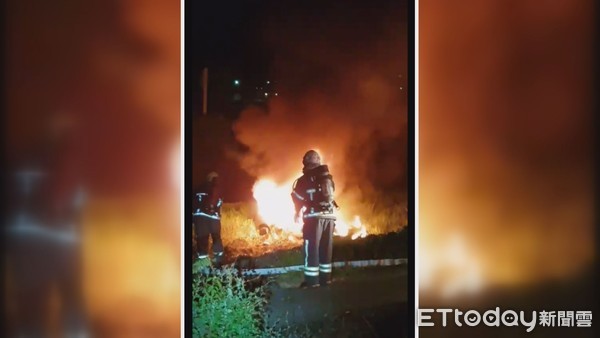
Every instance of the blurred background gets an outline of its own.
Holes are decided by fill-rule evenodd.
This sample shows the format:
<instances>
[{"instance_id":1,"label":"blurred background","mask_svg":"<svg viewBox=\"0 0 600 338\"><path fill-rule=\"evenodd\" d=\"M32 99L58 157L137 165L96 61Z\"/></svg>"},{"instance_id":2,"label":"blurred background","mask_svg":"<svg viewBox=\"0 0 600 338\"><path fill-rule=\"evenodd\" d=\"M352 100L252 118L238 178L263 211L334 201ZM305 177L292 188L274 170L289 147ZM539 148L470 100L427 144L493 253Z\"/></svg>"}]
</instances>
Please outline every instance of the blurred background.
<instances>
[{"instance_id":1,"label":"blurred background","mask_svg":"<svg viewBox=\"0 0 600 338\"><path fill-rule=\"evenodd\" d=\"M91 332L107 337L179 337L180 304L179 133L180 113L180 5L178 1L93 0L84 2L63 0L45 3L26 0L5 1L4 47L4 175L7 241L4 268L5 321L11 332L39 330L61 336L60 331ZM595 265L592 126L595 5L592 0L526 1L444 1L420 0L420 262L421 307L511 308L517 310L588 310L596 306L597 282L592 273ZM521 329L455 329L423 328L420 336L519 336ZM594 337L592 329L537 329L528 336ZM287 47L283 41L270 40L276 46ZM250 134L245 135L249 143L256 139ZM403 176L389 175L402 183ZM286 69L284 57L279 69Z\"/></svg>"},{"instance_id":2,"label":"blurred background","mask_svg":"<svg viewBox=\"0 0 600 338\"><path fill-rule=\"evenodd\" d=\"M178 337L180 329L180 155L180 1L94 0L85 2L65 0L50 2L10 0L5 2L4 21L4 76L5 117L3 126L4 150L7 165L3 167L7 213L4 222L7 242L4 275L6 337L19 333L28 336L84 337L83 332L98 337Z\"/></svg>"},{"instance_id":3,"label":"blurred background","mask_svg":"<svg viewBox=\"0 0 600 338\"><path fill-rule=\"evenodd\" d=\"M597 262L595 253L593 143L594 82L594 2L586 0L545 2L531 1L469 1L446 2L421 0L419 20L420 139L419 148L420 171L419 278L421 307L459 308L533 310L592 310L598 301L594 273ZM593 337L594 330L581 328L539 329L527 334L522 328L492 329L459 329L421 328L421 337L488 336Z\"/></svg>"}]
</instances>

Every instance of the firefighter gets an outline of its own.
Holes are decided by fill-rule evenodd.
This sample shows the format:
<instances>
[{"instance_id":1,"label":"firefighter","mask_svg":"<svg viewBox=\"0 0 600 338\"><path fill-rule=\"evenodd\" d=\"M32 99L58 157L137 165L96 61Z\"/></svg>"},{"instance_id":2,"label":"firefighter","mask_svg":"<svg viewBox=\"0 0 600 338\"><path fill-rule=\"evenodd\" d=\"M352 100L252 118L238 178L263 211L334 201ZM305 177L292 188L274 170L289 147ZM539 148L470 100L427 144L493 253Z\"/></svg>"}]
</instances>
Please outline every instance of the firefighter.
<instances>
[{"instance_id":1,"label":"firefighter","mask_svg":"<svg viewBox=\"0 0 600 338\"><path fill-rule=\"evenodd\" d=\"M196 194L193 217L194 223L194 230L196 235L197 255L197 260L200 265L210 265L208 248L209 236L212 240L213 261L218 266L222 261L224 250L221 238L221 214L220 210L222 203L222 199L219 192L218 173L212 172L207 175L207 179Z\"/></svg>"},{"instance_id":2,"label":"firefighter","mask_svg":"<svg viewBox=\"0 0 600 338\"><path fill-rule=\"evenodd\" d=\"M51 117L47 132L31 151L23 153L17 161L16 166L10 170L9 185L10 211L7 228L8 234L8 257L16 301L16 317L12 323L16 336L35 337L45 336L45 327L48 305L53 291L56 287L61 304L60 316L61 336L68 337L84 337L89 334L86 323L86 315L84 311L82 280L82 253L80 229L82 224L81 215L84 205L83 177L77 154L73 150L74 141L72 126L61 116Z\"/></svg>"},{"instance_id":3,"label":"firefighter","mask_svg":"<svg viewBox=\"0 0 600 338\"><path fill-rule=\"evenodd\" d=\"M295 206L296 218L303 218L304 281L301 286L302 288L324 286L331 283L332 266L331 262L333 233L336 219L334 212L337 206L334 200L335 185L327 165L322 165L319 154L315 150L310 150L303 156L303 175L295 181L291 195Z\"/></svg>"}]
</instances>

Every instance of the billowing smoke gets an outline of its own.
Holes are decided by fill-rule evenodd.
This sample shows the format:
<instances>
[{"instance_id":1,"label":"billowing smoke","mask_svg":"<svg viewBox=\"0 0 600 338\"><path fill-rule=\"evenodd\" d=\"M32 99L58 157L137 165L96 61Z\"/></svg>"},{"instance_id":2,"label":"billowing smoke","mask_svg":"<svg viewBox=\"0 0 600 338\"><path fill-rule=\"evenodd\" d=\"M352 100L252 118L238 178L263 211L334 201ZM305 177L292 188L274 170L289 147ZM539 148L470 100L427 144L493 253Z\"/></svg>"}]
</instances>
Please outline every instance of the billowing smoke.
<instances>
[{"instance_id":1,"label":"billowing smoke","mask_svg":"<svg viewBox=\"0 0 600 338\"><path fill-rule=\"evenodd\" d=\"M420 243L422 264L453 233L461 234L472 248L471 255L480 259L491 282L508 283L567 276L589 263L593 256L591 143L591 73L592 1L558 1L541 6L535 1L467 1L459 3L420 1L420 44Z\"/></svg>"},{"instance_id":2,"label":"billowing smoke","mask_svg":"<svg viewBox=\"0 0 600 338\"><path fill-rule=\"evenodd\" d=\"M406 23L401 19L406 14L401 6L371 10L356 8L338 8L334 5L321 11L285 10L285 20L271 18L264 27L265 42L272 56L270 80L275 82L274 91L279 95L270 98L266 108L250 107L244 111L234 127L236 138L250 149L239 157L242 167L252 175L258 177L269 177L283 183L301 173L303 154L310 149L317 149L331 169L337 184L339 199L352 205L373 203L373 198L386 187L398 195L406 189L406 87ZM271 8L271 12L277 13L278 8Z\"/></svg>"}]
</instances>

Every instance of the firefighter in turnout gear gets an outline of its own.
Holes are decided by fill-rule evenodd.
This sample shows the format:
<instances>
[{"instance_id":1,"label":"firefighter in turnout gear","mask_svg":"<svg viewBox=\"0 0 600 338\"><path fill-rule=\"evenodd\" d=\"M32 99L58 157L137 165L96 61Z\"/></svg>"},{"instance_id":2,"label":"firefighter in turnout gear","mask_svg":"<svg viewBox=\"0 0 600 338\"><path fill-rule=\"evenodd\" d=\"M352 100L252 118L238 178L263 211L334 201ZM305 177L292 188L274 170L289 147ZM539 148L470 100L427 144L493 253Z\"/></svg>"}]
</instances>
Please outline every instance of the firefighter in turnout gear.
<instances>
[{"instance_id":1,"label":"firefighter in turnout gear","mask_svg":"<svg viewBox=\"0 0 600 338\"><path fill-rule=\"evenodd\" d=\"M324 286L331 283L332 266L331 262L333 234L336 219L334 211L337 206L334 200L335 185L327 165L322 165L319 154L315 150L310 150L303 156L303 175L295 181L291 195L294 203L297 218L303 217L304 282L301 287L315 287L320 285Z\"/></svg>"},{"instance_id":2,"label":"firefighter in turnout gear","mask_svg":"<svg viewBox=\"0 0 600 338\"><path fill-rule=\"evenodd\" d=\"M210 265L208 247L209 237L212 237L212 246L213 258L216 265L220 265L223 256L224 250L221 237L221 211L222 199L219 192L218 175L216 172L209 173L205 182L196 194L193 213L194 229L196 236L197 254L198 262L205 262L205 265Z\"/></svg>"},{"instance_id":3,"label":"firefighter in turnout gear","mask_svg":"<svg viewBox=\"0 0 600 338\"><path fill-rule=\"evenodd\" d=\"M85 337L89 335L83 297L82 273L83 269L82 214L86 204L83 168L75 140L76 131L74 121L70 116L58 115L51 117L45 134L40 135L40 141L34 143L31 150L18 153L14 166L8 167L6 181L7 195L4 201L10 211L5 228L8 269L8 275L11 281L11 293L14 297L14 316L10 321L6 337L44 337L49 335L47 321L50 310L49 306L56 296L60 304L57 314L59 321L55 335L63 337Z\"/></svg>"}]
</instances>

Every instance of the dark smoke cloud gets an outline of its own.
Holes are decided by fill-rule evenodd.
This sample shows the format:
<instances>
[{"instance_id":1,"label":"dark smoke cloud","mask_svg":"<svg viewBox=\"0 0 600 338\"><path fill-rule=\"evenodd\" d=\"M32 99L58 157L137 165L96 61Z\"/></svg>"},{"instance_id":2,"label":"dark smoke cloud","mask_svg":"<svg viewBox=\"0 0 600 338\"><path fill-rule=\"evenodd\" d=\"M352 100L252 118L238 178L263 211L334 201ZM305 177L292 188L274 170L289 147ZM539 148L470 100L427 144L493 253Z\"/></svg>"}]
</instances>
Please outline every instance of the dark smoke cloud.
<instances>
[{"instance_id":1,"label":"dark smoke cloud","mask_svg":"<svg viewBox=\"0 0 600 338\"><path fill-rule=\"evenodd\" d=\"M242 167L256 177L268 176L283 183L300 172L302 154L312 147L321 151L324 161L331 166L339 186L344 188L341 198L359 197L391 184L397 193L405 188L406 157L406 92L405 87L407 46L406 42L405 11L400 3L376 8L363 5L339 6L335 4L311 9L309 5L305 7L272 7L264 30L265 42L272 55L271 77L279 95L271 99L266 110L256 107L245 110L234 126L236 138L250 150L239 157Z\"/></svg>"}]
</instances>

